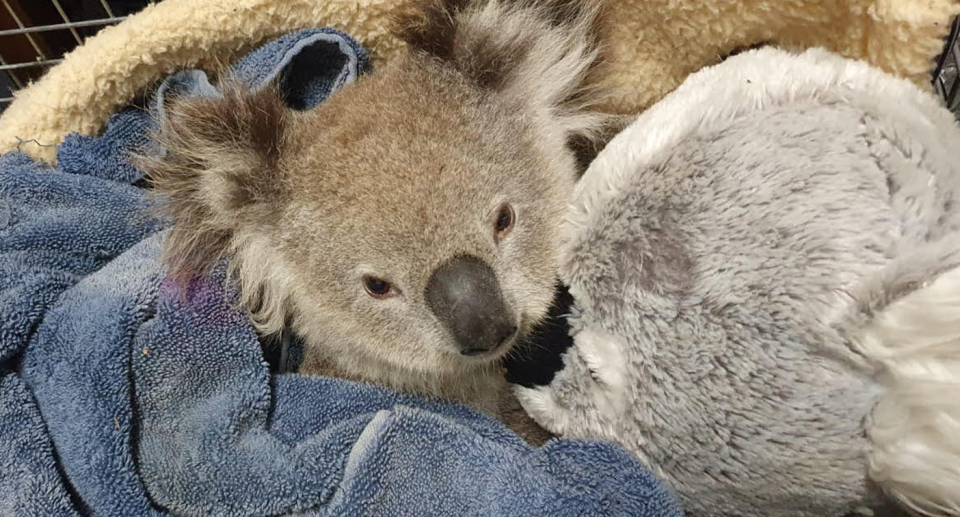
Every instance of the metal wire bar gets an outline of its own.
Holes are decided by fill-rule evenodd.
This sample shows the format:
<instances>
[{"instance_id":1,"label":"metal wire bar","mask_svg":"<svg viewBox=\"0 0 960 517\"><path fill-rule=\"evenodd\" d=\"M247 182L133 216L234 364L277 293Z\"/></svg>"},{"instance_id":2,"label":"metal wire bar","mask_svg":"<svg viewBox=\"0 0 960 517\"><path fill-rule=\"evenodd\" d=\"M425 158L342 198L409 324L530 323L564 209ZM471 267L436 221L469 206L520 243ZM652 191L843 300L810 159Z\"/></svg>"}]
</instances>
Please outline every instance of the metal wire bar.
<instances>
[{"instance_id":1,"label":"metal wire bar","mask_svg":"<svg viewBox=\"0 0 960 517\"><path fill-rule=\"evenodd\" d=\"M40 60L33 62L22 63L4 64L0 65L0 71L9 71L56 65L64 59L47 59L45 60Z\"/></svg>"},{"instance_id":2,"label":"metal wire bar","mask_svg":"<svg viewBox=\"0 0 960 517\"><path fill-rule=\"evenodd\" d=\"M100 0L100 2L106 13L108 17L112 18L116 17L115 16L109 4L106 0Z\"/></svg>"},{"instance_id":3,"label":"metal wire bar","mask_svg":"<svg viewBox=\"0 0 960 517\"><path fill-rule=\"evenodd\" d=\"M934 74L938 77L945 67L947 62L948 54L947 50L954 48L958 37L958 29L960 29L960 19L954 19L952 23L950 32L945 43L944 52L942 52L938 58Z\"/></svg>"},{"instance_id":4,"label":"metal wire bar","mask_svg":"<svg viewBox=\"0 0 960 517\"><path fill-rule=\"evenodd\" d=\"M7 73L7 75L12 81L17 89L23 88L23 83L16 74ZM8 62L3 57L0 53L0 66L8 66Z\"/></svg>"},{"instance_id":5,"label":"metal wire bar","mask_svg":"<svg viewBox=\"0 0 960 517\"><path fill-rule=\"evenodd\" d=\"M960 92L960 67L960 49L958 49L956 45L953 45L948 53L949 53L952 59L953 67L952 71L954 78L951 86L948 91L946 91L943 98L948 108L952 110L955 108L958 96L958 92Z\"/></svg>"},{"instance_id":6,"label":"metal wire bar","mask_svg":"<svg viewBox=\"0 0 960 517\"><path fill-rule=\"evenodd\" d=\"M127 16L117 16L108 0L98 0L106 16L105 18L93 18L83 15L89 19L72 20L70 15L63 7L60 0L50 0L50 3L55 9L64 23L49 24L34 26L27 26L14 9L10 0L0 0L16 25L15 29L0 30L0 37L22 36L26 37L36 56L36 61L13 63L9 62L0 54L0 74L4 73L9 77L12 89L20 89L24 88L24 83L20 78L19 70L31 70L40 69L52 66L63 60L54 56L48 56L35 37L36 34L63 30L69 30L73 38L78 45L82 44L84 38L77 29L81 29L89 27L100 27L114 24L124 20ZM13 101L13 97L0 97L0 110Z\"/></svg>"},{"instance_id":7,"label":"metal wire bar","mask_svg":"<svg viewBox=\"0 0 960 517\"><path fill-rule=\"evenodd\" d=\"M22 29L26 28L25 26L7 0L2 0L3 3L6 9L11 16L18 27ZM25 36L39 57L46 59L48 58L30 34L25 34Z\"/></svg>"},{"instance_id":8,"label":"metal wire bar","mask_svg":"<svg viewBox=\"0 0 960 517\"><path fill-rule=\"evenodd\" d=\"M960 83L960 70L958 61L957 46L960 35L960 18L955 18L951 24L951 29L945 43L944 49L937 61L934 73L934 86L939 96L944 100L946 105L951 109L955 107L957 99L958 87ZM952 76L952 80L948 86L946 77L948 74Z\"/></svg>"},{"instance_id":9,"label":"metal wire bar","mask_svg":"<svg viewBox=\"0 0 960 517\"><path fill-rule=\"evenodd\" d=\"M70 25L71 21L63 9L58 0L50 0L60 15L64 22L65 23ZM83 42L80 36L76 30L72 27L68 28L74 37L78 45L82 44Z\"/></svg>"},{"instance_id":10,"label":"metal wire bar","mask_svg":"<svg viewBox=\"0 0 960 517\"><path fill-rule=\"evenodd\" d=\"M127 17L123 16L121 17L114 17L101 19L80 21L76 21L68 23L46 25L5 30L0 30L0 37L36 33L60 30L71 28L79 28L109 25L120 22Z\"/></svg>"}]
</instances>

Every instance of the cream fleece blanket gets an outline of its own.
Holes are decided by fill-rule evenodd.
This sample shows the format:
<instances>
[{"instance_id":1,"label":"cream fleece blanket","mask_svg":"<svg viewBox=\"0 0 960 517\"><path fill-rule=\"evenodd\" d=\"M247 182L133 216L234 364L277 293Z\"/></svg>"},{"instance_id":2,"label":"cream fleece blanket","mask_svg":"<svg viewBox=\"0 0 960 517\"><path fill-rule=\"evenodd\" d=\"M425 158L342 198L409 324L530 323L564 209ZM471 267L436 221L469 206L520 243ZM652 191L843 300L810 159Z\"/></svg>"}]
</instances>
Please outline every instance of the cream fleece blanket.
<instances>
[{"instance_id":1,"label":"cream fleece blanket","mask_svg":"<svg viewBox=\"0 0 960 517\"><path fill-rule=\"evenodd\" d=\"M185 67L207 67L287 31L320 25L336 27L359 39L370 51L375 63L390 59L403 45L389 31L389 17L408 8L416 0L165 0L92 37L36 83L20 91L0 119L0 153L19 148L33 157L54 162L56 145L69 133L96 134L115 110L167 74ZM951 17L960 11L959 0L607 0L606 51L603 77L616 92L603 108L614 113L638 113L677 86L687 75L718 60L737 48L763 43L772 43L793 47L823 46L846 57L861 59L929 88L928 75L948 33Z\"/></svg>"}]
</instances>

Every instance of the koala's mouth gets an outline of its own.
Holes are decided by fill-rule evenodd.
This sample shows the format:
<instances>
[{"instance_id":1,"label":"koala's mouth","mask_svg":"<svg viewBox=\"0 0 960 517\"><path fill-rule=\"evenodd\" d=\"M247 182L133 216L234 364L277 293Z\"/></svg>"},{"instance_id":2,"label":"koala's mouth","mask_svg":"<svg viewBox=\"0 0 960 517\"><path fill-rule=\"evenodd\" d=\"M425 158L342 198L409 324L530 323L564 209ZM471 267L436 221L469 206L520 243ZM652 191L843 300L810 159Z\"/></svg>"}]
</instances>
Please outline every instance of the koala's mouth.
<instances>
[{"instance_id":1,"label":"koala's mouth","mask_svg":"<svg viewBox=\"0 0 960 517\"><path fill-rule=\"evenodd\" d=\"M470 350L462 351L461 355L471 360L493 361L497 360L506 354L514 346L511 344L505 344L489 350Z\"/></svg>"},{"instance_id":2,"label":"koala's mouth","mask_svg":"<svg viewBox=\"0 0 960 517\"><path fill-rule=\"evenodd\" d=\"M494 346L474 349L458 347L458 351L461 356L470 361L493 362L501 360L511 353L525 338L530 332L529 323L524 316L518 315L517 320L517 324L510 329L505 330L503 335L499 341Z\"/></svg>"},{"instance_id":3,"label":"koala's mouth","mask_svg":"<svg viewBox=\"0 0 960 517\"><path fill-rule=\"evenodd\" d=\"M460 350L460 354L464 357L486 359L497 358L509 352L513 347L517 340L517 332L515 329L509 336L505 336L502 340L490 348L464 348Z\"/></svg>"}]
</instances>

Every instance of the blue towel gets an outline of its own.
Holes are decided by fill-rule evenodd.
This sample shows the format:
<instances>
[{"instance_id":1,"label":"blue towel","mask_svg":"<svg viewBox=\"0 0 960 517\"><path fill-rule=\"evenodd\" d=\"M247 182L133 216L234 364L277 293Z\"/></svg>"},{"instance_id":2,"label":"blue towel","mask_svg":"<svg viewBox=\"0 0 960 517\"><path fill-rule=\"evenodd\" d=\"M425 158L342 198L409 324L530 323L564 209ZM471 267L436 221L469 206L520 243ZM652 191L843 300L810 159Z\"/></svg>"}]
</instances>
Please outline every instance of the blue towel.
<instances>
[{"instance_id":1,"label":"blue towel","mask_svg":"<svg viewBox=\"0 0 960 517\"><path fill-rule=\"evenodd\" d=\"M0 156L0 516L58 516L469 515L570 515L681 516L672 494L629 454L610 444L559 438L535 450L497 422L464 407L343 380L270 373L256 335L245 315L232 309L237 294L224 280L224 268L184 286L167 280L158 261L167 223L158 217L126 155L133 149L163 152L150 146L149 132L170 95L219 95L202 71L185 71L171 77L160 87L149 110L130 108L115 114L99 139L72 135L58 149L58 168L38 164L18 152ZM253 52L234 67L231 73L254 87L277 80L293 109L309 109L370 68L365 51L347 35L322 28L287 35Z\"/></svg>"}]
</instances>

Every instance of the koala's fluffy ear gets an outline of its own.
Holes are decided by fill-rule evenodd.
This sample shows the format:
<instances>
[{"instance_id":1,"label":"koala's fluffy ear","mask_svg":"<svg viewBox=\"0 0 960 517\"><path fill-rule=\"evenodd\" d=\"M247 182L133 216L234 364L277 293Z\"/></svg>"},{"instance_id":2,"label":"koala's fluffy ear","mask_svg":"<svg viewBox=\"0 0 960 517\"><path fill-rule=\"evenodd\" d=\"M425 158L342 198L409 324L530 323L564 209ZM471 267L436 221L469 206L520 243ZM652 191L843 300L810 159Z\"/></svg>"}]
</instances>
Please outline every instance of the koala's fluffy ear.
<instances>
[{"instance_id":1,"label":"koala's fluffy ear","mask_svg":"<svg viewBox=\"0 0 960 517\"><path fill-rule=\"evenodd\" d=\"M552 130L557 129L570 139L600 130L606 119L588 110L596 100L597 90L589 87L591 73L598 63L600 48L600 0L425 0L416 12L399 20L399 35L413 50L450 64L479 86L517 100L533 110Z\"/></svg>"},{"instance_id":2,"label":"koala's fluffy ear","mask_svg":"<svg viewBox=\"0 0 960 517\"><path fill-rule=\"evenodd\" d=\"M206 272L229 250L234 233L241 226L259 225L273 219L270 214L282 205L285 189L278 164L281 159L285 129L286 108L276 88L267 87L254 91L238 84L224 84L221 96L179 98L169 102L155 138L165 150L163 154L137 157L136 161L157 194L163 197L162 210L173 219L174 225L166 243L165 260L173 277L187 278Z\"/></svg>"}]
</instances>

